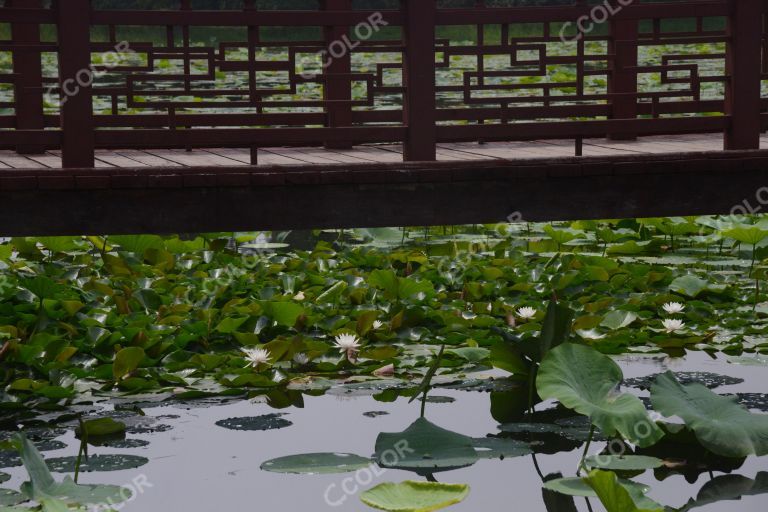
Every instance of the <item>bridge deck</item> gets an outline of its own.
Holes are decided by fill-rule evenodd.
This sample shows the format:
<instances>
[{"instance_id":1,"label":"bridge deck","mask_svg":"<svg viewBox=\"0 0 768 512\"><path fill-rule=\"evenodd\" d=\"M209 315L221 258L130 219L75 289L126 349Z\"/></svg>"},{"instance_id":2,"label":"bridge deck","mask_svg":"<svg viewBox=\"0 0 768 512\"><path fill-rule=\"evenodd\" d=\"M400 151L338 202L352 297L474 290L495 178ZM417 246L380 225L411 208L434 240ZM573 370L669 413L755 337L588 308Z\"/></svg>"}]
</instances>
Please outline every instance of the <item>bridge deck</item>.
<instances>
[{"instance_id":1,"label":"bridge deck","mask_svg":"<svg viewBox=\"0 0 768 512\"><path fill-rule=\"evenodd\" d=\"M96 168L176 167L238 167L251 165L251 154L249 149L210 149L180 150L97 150L96 155ZM258 151L258 166L325 165L343 163L353 164L394 163L403 161L402 145L379 144L359 146L347 150L304 147L263 148ZM437 152L438 161L520 160L525 159L571 157L575 155L575 145L573 140L538 140L529 142L447 143L439 144ZM684 134L665 136L651 136L629 141L618 141L602 139L586 139L583 143L583 155L596 157L662 154L686 152L712 151L722 145L722 133L706 134ZM19 155L13 151L0 151L0 169L58 169L62 167L61 151L49 151L40 155ZM761 148L768 149L768 134L761 137Z\"/></svg>"}]
</instances>

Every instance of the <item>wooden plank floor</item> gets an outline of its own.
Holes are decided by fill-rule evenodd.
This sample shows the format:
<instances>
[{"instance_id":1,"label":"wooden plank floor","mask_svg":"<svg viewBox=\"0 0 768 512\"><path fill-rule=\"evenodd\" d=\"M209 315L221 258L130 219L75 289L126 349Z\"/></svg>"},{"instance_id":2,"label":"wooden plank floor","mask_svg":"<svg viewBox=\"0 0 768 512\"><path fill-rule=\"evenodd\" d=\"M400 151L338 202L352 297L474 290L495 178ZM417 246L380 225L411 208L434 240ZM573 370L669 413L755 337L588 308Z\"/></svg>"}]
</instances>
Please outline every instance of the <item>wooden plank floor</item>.
<instances>
[{"instance_id":1,"label":"wooden plank floor","mask_svg":"<svg viewBox=\"0 0 768 512\"><path fill-rule=\"evenodd\" d=\"M233 167L250 165L250 151L246 149L199 149L189 152L182 150L137 150L97 151L96 168L169 167ZM367 145L345 150L293 147L267 148L259 149L258 166L285 165L322 165L344 163L353 164L402 162L402 145ZM527 142L453 143L440 144L438 148L438 161L510 160L540 158L574 157L575 153L574 140L540 140ZM722 149L722 134L694 134L685 135L644 137L635 141L614 141L603 139L589 139L584 141L583 156L609 156L710 151ZM11 151L0 151L0 169L61 169L61 155L59 151L50 151L41 155L19 155ZM763 134L761 147L768 150L768 136Z\"/></svg>"}]
</instances>

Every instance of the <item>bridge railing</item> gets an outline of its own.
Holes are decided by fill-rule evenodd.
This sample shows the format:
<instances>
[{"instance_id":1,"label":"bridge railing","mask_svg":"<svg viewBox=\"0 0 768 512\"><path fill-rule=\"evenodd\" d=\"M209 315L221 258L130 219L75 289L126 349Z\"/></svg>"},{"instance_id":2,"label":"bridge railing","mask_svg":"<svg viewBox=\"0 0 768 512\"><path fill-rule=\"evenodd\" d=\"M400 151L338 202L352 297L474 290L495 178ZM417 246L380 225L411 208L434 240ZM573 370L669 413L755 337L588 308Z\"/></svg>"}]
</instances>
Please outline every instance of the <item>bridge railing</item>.
<instances>
[{"instance_id":1,"label":"bridge railing","mask_svg":"<svg viewBox=\"0 0 768 512\"><path fill-rule=\"evenodd\" d=\"M584 0L560 1L550 6L532 6L521 0L318 0L315 10L261 8L257 0L228 1L228 9L203 10L197 0L169 0L163 9L140 9L135 0L113 1L119 7L106 9L89 0L4 0L0 14L0 60L0 147L28 153L61 148L65 167L92 167L97 148L269 147L279 145L322 145L339 148L361 143L403 142L405 160L434 160L438 142L507 140L608 138L621 139L650 135L723 131L725 149L756 149L768 121L768 94L763 92L768 75L765 22L767 0L607 0L602 5Z\"/></svg>"}]
</instances>

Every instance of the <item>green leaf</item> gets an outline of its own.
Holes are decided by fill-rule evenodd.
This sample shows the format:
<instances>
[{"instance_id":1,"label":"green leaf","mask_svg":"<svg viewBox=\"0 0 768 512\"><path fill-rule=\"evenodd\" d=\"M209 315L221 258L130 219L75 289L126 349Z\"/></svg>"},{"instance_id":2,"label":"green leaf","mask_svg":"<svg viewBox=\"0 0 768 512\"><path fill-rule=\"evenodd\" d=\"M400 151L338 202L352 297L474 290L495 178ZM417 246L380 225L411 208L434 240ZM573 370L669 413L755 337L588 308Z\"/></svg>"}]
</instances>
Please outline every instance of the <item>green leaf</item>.
<instances>
[{"instance_id":1,"label":"green leaf","mask_svg":"<svg viewBox=\"0 0 768 512\"><path fill-rule=\"evenodd\" d=\"M552 350L543 361L537 377L537 390L542 399L556 399L564 406L589 417L592 422L605 436L610 437L620 434L623 438L642 447L652 446L663 436L663 432L649 417L643 404L635 395L621 394L615 391L623 379L622 371L613 360L590 347L567 343Z\"/></svg>"},{"instance_id":2,"label":"green leaf","mask_svg":"<svg viewBox=\"0 0 768 512\"><path fill-rule=\"evenodd\" d=\"M701 444L714 453L721 456L739 458L755 454L761 456L768 454L768 415L754 414L735 402L735 398L717 395L704 386L696 383L684 386L679 383L673 373L668 372L657 378L651 389L651 399L654 409L668 417L677 416L683 419L687 427L693 431Z\"/></svg>"},{"instance_id":3,"label":"green leaf","mask_svg":"<svg viewBox=\"0 0 768 512\"><path fill-rule=\"evenodd\" d=\"M692 275L688 275L675 279L670 285L670 290L684 295L691 298L695 298L708 287L709 283L704 280Z\"/></svg>"},{"instance_id":4,"label":"green leaf","mask_svg":"<svg viewBox=\"0 0 768 512\"><path fill-rule=\"evenodd\" d=\"M493 366L514 374L521 375L528 375L530 371L530 367L516 347L511 342L501 341L491 347L490 361Z\"/></svg>"},{"instance_id":5,"label":"green leaf","mask_svg":"<svg viewBox=\"0 0 768 512\"><path fill-rule=\"evenodd\" d=\"M127 425L108 417L85 421L83 424L86 438L101 437L110 436L124 433ZM75 432L78 437L83 437L83 428L77 427Z\"/></svg>"},{"instance_id":6,"label":"green leaf","mask_svg":"<svg viewBox=\"0 0 768 512\"><path fill-rule=\"evenodd\" d=\"M542 361L550 350L564 343L568 340L570 333L574 315L574 311L565 305L552 301L548 305L546 315L543 322L540 341Z\"/></svg>"},{"instance_id":7,"label":"green leaf","mask_svg":"<svg viewBox=\"0 0 768 512\"><path fill-rule=\"evenodd\" d=\"M660 468L664 464L662 460L654 457L633 455L617 456L619 455L596 455L585 458L585 465L590 468L617 471L637 471Z\"/></svg>"},{"instance_id":8,"label":"green leaf","mask_svg":"<svg viewBox=\"0 0 768 512\"><path fill-rule=\"evenodd\" d=\"M460 357L470 363L478 363L487 359L490 355L491 351L487 349L478 347L460 347L462 348L448 349L447 348L446 353L454 354Z\"/></svg>"},{"instance_id":9,"label":"green leaf","mask_svg":"<svg viewBox=\"0 0 768 512\"><path fill-rule=\"evenodd\" d=\"M469 485L461 484L450 484L427 482L406 481L398 484L389 482L381 484L361 494L361 501L371 507L390 512L430 512L442 509L461 502L469 495Z\"/></svg>"},{"instance_id":10,"label":"green leaf","mask_svg":"<svg viewBox=\"0 0 768 512\"><path fill-rule=\"evenodd\" d=\"M44 500L59 501L69 504L88 504L111 503L118 504L130 498L122 487L107 485L78 485L67 476L60 484L54 480L42 456L35 446L23 435L17 434L13 439L19 451L24 465L30 477L30 481L22 484L21 491L28 499L40 502Z\"/></svg>"},{"instance_id":11,"label":"green leaf","mask_svg":"<svg viewBox=\"0 0 768 512\"><path fill-rule=\"evenodd\" d=\"M381 467L412 470L425 474L471 466L478 461L478 456L474 448L474 442L472 438L444 429L433 424L424 418L420 418L403 432L399 433L380 433L376 441L375 452L375 460Z\"/></svg>"},{"instance_id":12,"label":"green leaf","mask_svg":"<svg viewBox=\"0 0 768 512\"><path fill-rule=\"evenodd\" d=\"M639 316L633 312L620 310L615 310L606 315L600 325L612 330L616 330L627 327L633 323Z\"/></svg>"},{"instance_id":13,"label":"green leaf","mask_svg":"<svg viewBox=\"0 0 768 512\"><path fill-rule=\"evenodd\" d=\"M332 453L311 453L277 458L264 462L261 466L261 470L278 473L307 474L331 474L351 472L370 466L372 463L371 459L352 454Z\"/></svg>"},{"instance_id":14,"label":"green leaf","mask_svg":"<svg viewBox=\"0 0 768 512\"><path fill-rule=\"evenodd\" d=\"M149 249L164 249L164 242L161 237L152 235L126 235L124 236L111 236L109 239L110 243L117 244L124 251L131 252L141 256Z\"/></svg>"},{"instance_id":15,"label":"green leaf","mask_svg":"<svg viewBox=\"0 0 768 512\"><path fill-rule=\"evenodd\" d=\"M116 354L113 366L113 376L115 381L119 381L138 368L139 365L146 355L143 349L139 347L128 347L121 350Z\"/></svg>"},{"instance_id":16,"label":"green leaf","mask_svg":"<svg viewBox=\"0 0 768 512\"><path fill-rule=\"evenodd\" d=\"M267 302L262 304L265 315L271 318L279 324L288 327L293 327L296 323L299 317L304 314L304 309L301 305L291 302Z\"/></svg>"},{"instance_id":17,"label":"green leaf","mask_svg":"<svg viewBox=\"0 0 768 512\"><path fill-rule=\"evenodd\" d=\"M633 496L629 489L621 484L615 473L609 471L593 470L584 480L595 492L605 508L607 512L664 512L664 508L650 500L641 494Z\"/></svg>"},{"instance_id":18,"label":"green leaf","mask_svg":"<svg viewBox=\"0 0 768 512\"><path fill-rule=\"evenodd\" d=\"M757 245L768 237L768 231L755 226L747 225L738 225L735 227L721 232L722 236L733 239L741 243L752 245Z\"/></svg>"}]
</instances>

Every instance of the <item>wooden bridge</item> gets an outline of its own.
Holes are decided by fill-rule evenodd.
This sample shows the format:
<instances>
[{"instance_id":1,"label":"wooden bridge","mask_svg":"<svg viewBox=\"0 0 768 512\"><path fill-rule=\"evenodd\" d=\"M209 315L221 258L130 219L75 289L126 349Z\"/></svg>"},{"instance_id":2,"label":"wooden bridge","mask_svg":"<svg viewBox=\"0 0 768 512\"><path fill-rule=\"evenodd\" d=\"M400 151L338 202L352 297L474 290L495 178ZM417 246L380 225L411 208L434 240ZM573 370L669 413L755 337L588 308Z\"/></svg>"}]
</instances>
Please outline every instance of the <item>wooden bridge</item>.
<instances>
[{"instance_id":1,"label":"wooden bridge","mask_svg":"<svg viewBox=\"0 0 768 512\"><path fill-rule=\"evenodd\" d=\"M228 2L227 9L200 10L192 0L169 1L175 8L140 10L132 0L115 1L117 8L99 9L89 0L0 0L0 95L0 235L172 232L474 223L485 222L727 213L753 200L768 183L768 136L768 35L767 0L607 0L603 5L574 0L569 5L529 6L506 0L318 0L318 10L258 9L256 1Z\"/></svg>"}]
</instances>

